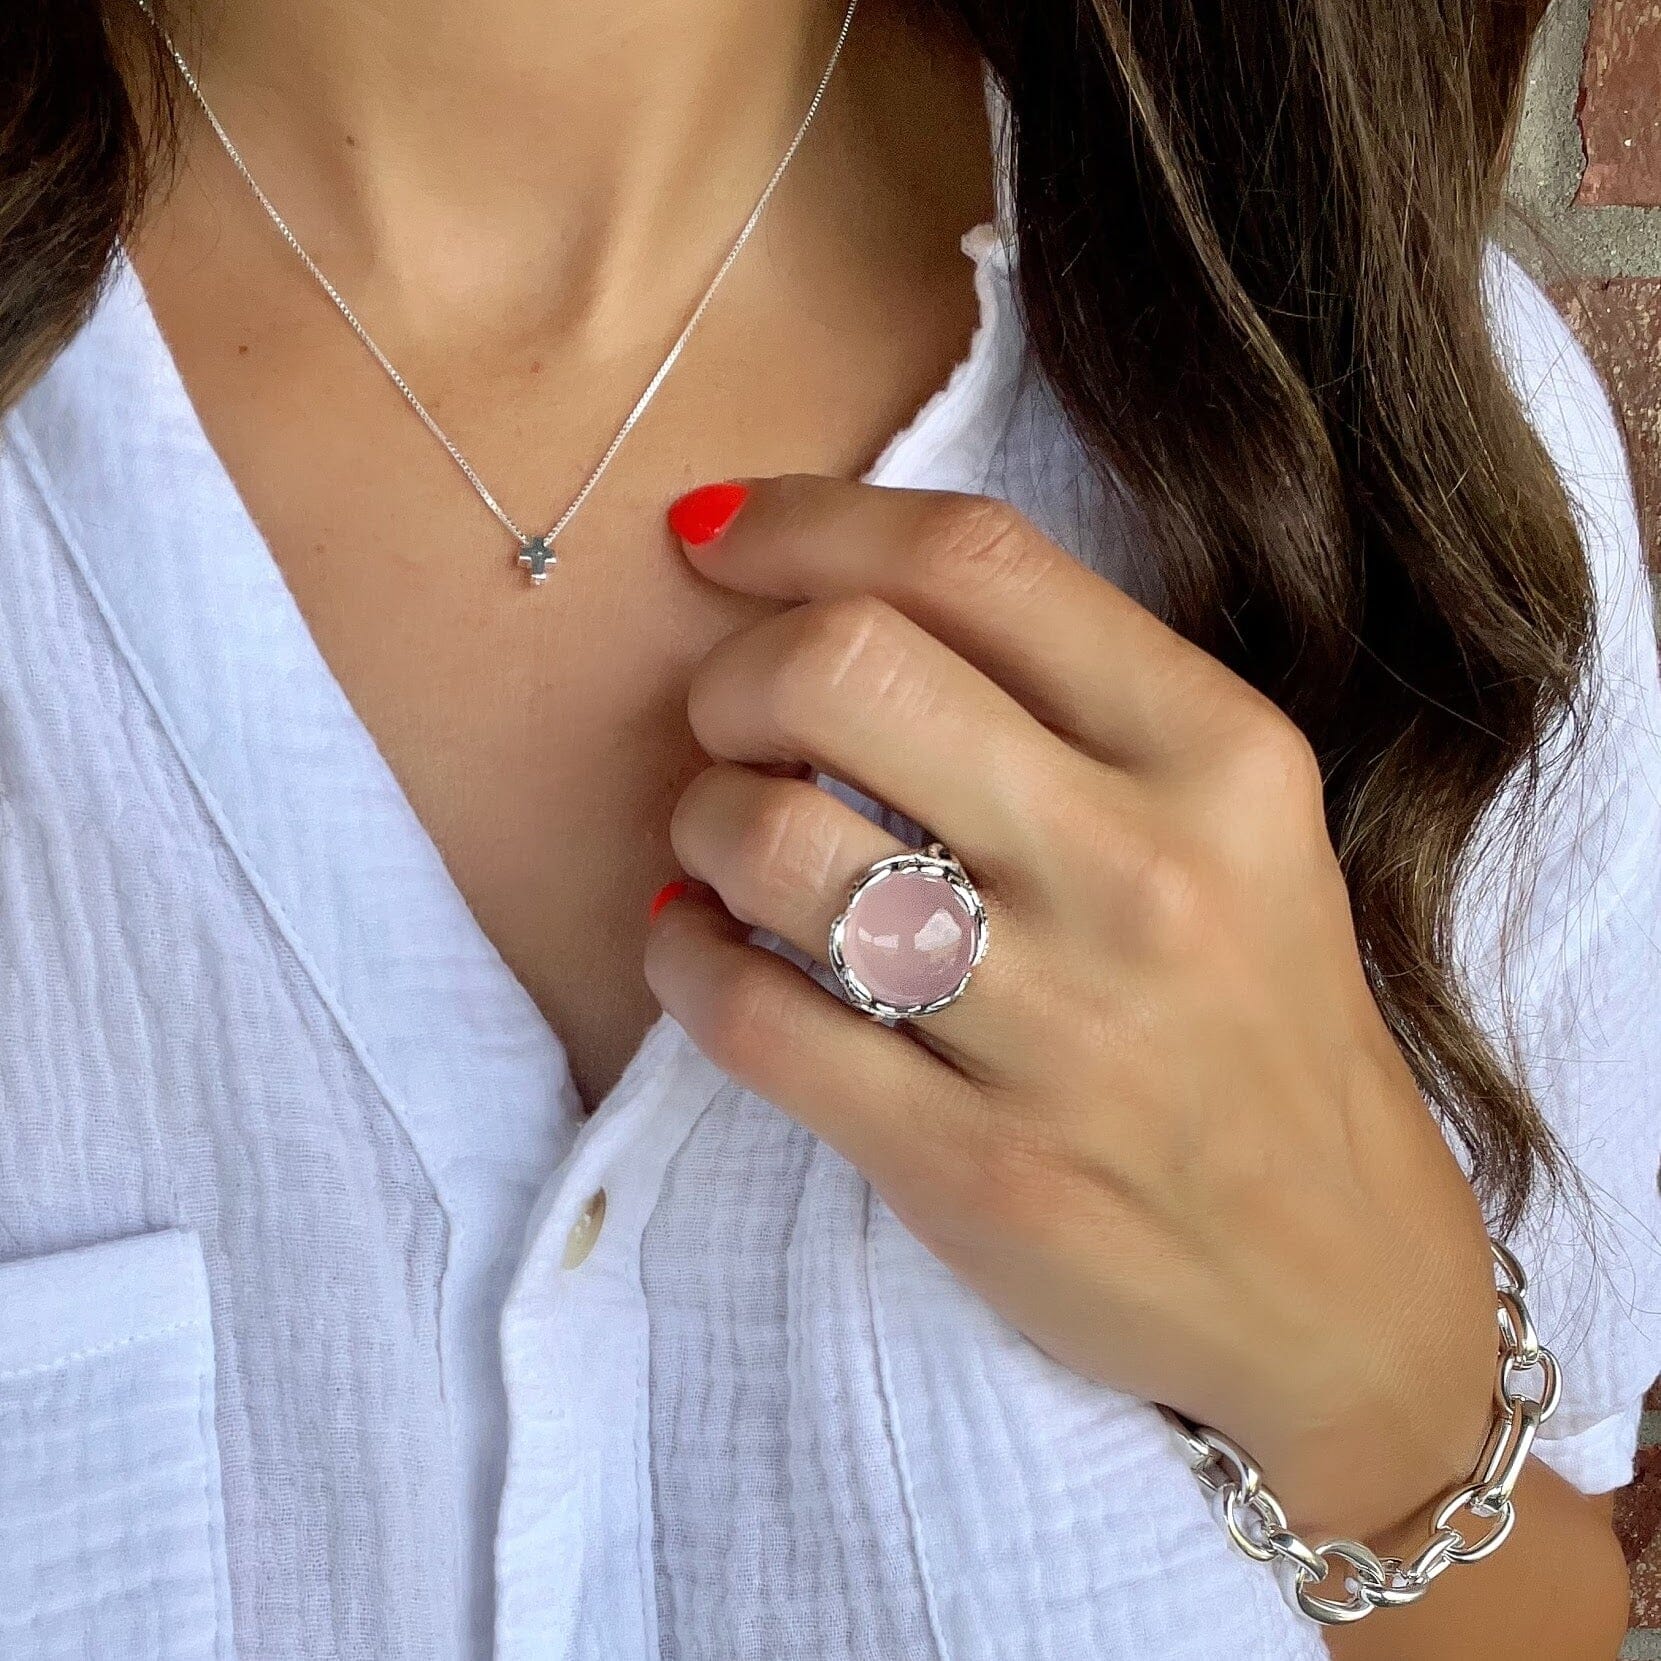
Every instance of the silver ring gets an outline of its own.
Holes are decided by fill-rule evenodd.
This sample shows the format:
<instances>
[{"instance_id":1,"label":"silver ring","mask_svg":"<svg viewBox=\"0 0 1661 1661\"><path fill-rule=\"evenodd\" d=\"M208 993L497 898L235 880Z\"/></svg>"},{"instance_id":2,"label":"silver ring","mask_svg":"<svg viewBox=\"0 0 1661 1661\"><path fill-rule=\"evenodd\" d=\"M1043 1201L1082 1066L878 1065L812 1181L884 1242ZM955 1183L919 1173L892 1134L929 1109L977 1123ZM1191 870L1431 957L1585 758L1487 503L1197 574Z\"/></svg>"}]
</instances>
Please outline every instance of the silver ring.
<instances>
[{"instance_id":1,"label":"silver ring","mask_svg":"<svg viewBox=\"0 0 1661 1661\"><path fill-rule=\"evenodd\" d=\"M938 842L919 850L906 851L876 862L854 882L847 902L829 929L828 959L849 1003L877 1020L911 1019L943 1010L962 996L987 949L989 933L985 904L961 864Z\"/></svg>"}]
</instances>

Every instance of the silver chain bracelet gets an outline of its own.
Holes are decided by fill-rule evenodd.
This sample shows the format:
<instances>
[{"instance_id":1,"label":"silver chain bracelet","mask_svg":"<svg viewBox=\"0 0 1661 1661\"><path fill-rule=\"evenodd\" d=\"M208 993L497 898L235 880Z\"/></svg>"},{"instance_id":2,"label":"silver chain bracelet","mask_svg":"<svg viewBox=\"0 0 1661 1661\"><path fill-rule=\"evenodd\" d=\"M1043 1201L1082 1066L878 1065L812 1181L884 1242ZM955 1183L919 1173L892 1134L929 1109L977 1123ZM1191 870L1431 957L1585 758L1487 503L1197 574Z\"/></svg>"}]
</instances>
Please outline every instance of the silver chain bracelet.
<instances>
[{"instance_id":1,"label":"silver chain bracelet","mask_svg":"<svg viewBox=\"0 0 1661 1661\"><path fill-rule=\"evenodd\" d=\"M1233 1440L1162 1405L1159 1410L1189 1450L1192 1471L1209 1495L1214 1512L1235 1546L1252 1560L1272 1565L1284 1595L1295 1609L1325 1626L1352 1623L1379 1609L1409 1605L1423 1596L1434 1580L1453 1565L1480 1561L1502 1546L1517 1520L1512 1495L1539 1429L1557 1409L1562 1379L1555 1355L1539 1342L1523 1299L1527 1279L1513 1255L1500 1244L1490 1242L1496 1269L1500 1348L1495 1392L1496 1416L1473 1476L1445 1497L1432 1518L1430 1538L1413 1559L1381 1557L1361 1542L1337 1537L1313 1546L1289 1528L1286 1514L1248 1455ZM1319 1596L1314 1590L1330 1577L1337 1563L1347 1568L1344 1599ZM1519 1393L1519 1377L1538 1370L1539 1395ZM1462 1514L1478 1522L1469 1534L1455 1522Z\"/></svg>"}]
</instances>

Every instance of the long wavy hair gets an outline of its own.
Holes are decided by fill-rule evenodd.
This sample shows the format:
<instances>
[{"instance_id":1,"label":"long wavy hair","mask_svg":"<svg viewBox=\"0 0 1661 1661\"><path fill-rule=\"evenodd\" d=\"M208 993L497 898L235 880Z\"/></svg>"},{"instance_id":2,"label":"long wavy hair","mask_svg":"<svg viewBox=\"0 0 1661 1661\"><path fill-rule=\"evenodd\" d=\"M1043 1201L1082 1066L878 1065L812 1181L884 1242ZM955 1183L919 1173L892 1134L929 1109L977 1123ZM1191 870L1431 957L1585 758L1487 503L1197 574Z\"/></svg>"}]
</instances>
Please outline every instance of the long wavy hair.
<instances>
[{"instance_id":1,"label":"long wavy hair","mask_svg":"<svg viewBox=\"0 0 1661 1661\"><path fill-rule=\"evenodd\" d=\"M1145 515L1171 622L1275 699L1308 734L1324 764L1328 817L1373 990L1426 1095L1461 1144L1497 1225L1514 1221L1538 1177L1561 1170L1553 1140L1508 1049L1481 1031L1455 965L1452 924L1460 883L1484 815L1508 781L1537 779L1542 748L1575 706L1592 623L1590 581L1566 497L1494 357L1480 294L1484 251L1500 210L1502 162L1539 0L1142 0L927 0L960 16L1008 93L1020 295L1034 352L1091 454ZM0 9L0 405L15 397L79 326L162 161L169 125L137 113L169 108L167 71L132 0L15 0Z\"/></svg>"}]
</instances>

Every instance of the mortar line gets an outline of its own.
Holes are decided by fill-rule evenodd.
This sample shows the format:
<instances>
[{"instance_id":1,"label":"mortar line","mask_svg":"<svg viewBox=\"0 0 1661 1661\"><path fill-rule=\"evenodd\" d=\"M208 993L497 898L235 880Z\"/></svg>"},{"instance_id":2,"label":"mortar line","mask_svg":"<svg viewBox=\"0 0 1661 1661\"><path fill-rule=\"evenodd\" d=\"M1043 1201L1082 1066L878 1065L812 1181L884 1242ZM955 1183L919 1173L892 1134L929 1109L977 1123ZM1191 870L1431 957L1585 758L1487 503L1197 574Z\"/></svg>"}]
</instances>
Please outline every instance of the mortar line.
<instances>
[{"instance_id":1,"label":"mortar line","mask_svg":"<svg viewBox=\"0 0 1661 1661\"><path fill-rule=\"evenodd\" d=\"M1507 183L1507 197L1517 213L1508 215L1500 234L1511 250L1536 278L1554 284L1569 278L1661 277L1661 207L1589 206L1574 202L1586 161L1577 105L1591 17L1591 0L1554 0L1535 36L1525 83L1524 101Z\"/></svg>"}]
</instances>

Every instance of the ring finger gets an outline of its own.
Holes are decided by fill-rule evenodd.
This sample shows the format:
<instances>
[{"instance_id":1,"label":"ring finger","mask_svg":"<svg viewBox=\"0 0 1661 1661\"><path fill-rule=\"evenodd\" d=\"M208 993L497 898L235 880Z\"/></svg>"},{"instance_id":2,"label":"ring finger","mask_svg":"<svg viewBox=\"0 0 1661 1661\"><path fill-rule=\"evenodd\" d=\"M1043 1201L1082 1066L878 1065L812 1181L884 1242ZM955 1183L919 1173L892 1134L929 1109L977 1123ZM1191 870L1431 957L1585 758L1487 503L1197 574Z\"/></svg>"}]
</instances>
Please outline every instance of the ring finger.
<instances>
[{"instance_id":1,"label":"ring finger","mask_svg":"<svg viewBox=\"0 0 1661 1661\"><path fill-rule=\"evenodd\" d=\"M901 842L810 781L764 773L740 765L716 764L694 779L679 801L671 820L671 841L682 868L715 890L730 913L744 923L767 929L824 965L831 925L847 903L851 886L874 862L904 850ZM1000 1051L996 972L1012 943L1002 929L997 943L964 999L913 1024L913 1030L962 1066L981 1072L980 1058Z\"/></svg>"}]
</instances>

